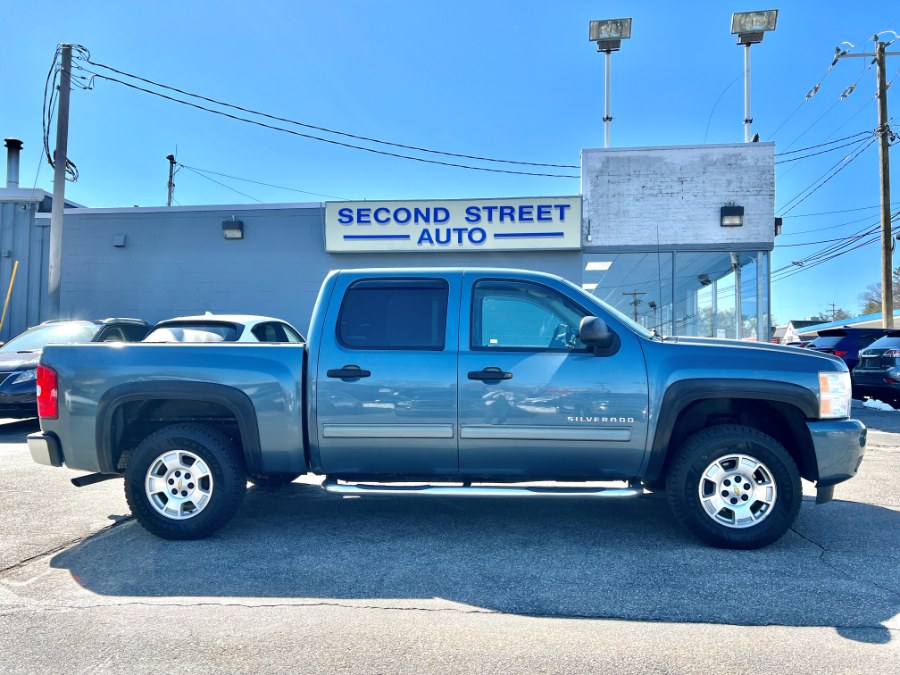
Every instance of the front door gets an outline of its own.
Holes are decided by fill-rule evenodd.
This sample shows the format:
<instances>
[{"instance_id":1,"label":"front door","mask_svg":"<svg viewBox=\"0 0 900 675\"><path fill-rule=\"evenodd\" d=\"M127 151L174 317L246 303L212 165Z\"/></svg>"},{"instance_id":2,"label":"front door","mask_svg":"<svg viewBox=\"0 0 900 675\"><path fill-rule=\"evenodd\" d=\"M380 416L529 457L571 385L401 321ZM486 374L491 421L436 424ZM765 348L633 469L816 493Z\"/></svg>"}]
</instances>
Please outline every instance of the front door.
<instances>
[{"instance_id":1,"label":"front door","mask_svg":"<svg viewBox=\"0 0 900 675\"><path fill-rule=\"evenodd\" d=\"M526 479L550 478L593 479L635 476L643 459L647 432L648 385L644 358L636 335L619 326L620 349L611 356L597 356L578 339L580 320L598 310L588 311L559 290L539 283L483 279L464 285L464 297L469 296L461 320L458 376L460 409L460 472L470 476L497 476Z\"/></svg>"},{"instance_id":2,"label":"front door","mask_svg":"<svg viewBox=\"0 0 900 675\"><path fill-rule=\"evenodd\" d=\"M457 337L455 320L448 330L448 308L455 319L459 304L459 275L440 278L357 279L344 288L340 281L334 295L343 298L339 311L330 310L323 330L334 335L322 339L316 383L317 432L322 469L328 474L354 474L420 476L453 475L458 472L456 375Z\"/></svg>"}]
</instances>

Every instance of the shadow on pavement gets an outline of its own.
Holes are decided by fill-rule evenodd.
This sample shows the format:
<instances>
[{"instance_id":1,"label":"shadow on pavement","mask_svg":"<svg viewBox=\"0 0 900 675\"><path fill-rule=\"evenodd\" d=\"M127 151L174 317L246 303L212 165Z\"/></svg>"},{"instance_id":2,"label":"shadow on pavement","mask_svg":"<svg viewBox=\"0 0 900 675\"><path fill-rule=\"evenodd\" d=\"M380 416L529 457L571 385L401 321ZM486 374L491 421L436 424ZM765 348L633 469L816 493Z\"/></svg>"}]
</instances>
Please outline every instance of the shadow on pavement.
<instances>
[{"instance_id":1,"label":"shadow on pavement","mask_svg":"<svg viewBox=\"0 0 900 675\"><path fill-rule=\"evenodd\" d=\"M101 595L161 597L165 596L346 599L443 599L493 611L527 615L752 625L831 626L850 639L879 643L890 641L890 633L882 624L900 612L900 579L896 573L900 552L900 512L859 503L837 502L819 508L805 502L794 531L764 550L745 552L711 549L696 542L673 522L663 499L618 502L402 498L339 498L299 482L279 491L252 488L238 517L215 536L204 541L172 542L154 537L133 522L106 532L53 557L52 567L68 570L82 586Z\"/></svg>"}]
</instances>

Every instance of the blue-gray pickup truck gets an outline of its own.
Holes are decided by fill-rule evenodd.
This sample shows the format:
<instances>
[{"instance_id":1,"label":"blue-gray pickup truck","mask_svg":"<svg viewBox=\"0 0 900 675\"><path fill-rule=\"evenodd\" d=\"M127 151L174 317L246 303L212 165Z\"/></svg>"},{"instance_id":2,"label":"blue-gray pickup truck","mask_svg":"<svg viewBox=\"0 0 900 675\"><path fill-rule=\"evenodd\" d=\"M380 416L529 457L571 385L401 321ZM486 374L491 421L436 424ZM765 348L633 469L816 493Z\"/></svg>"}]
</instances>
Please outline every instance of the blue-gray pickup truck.
<instances>
[{"instance_id":1,"label":"blue-gray pickup truck","mask_svg":"<svg viewBox=\"0 0 900 675\"><path fill-rule=\"evenodd\" d=\"M774 542L792 526L802 502L801 478L817 483L817 502L829 501L835 484L855 476L865 451L866 428L850 417L851 389L847 365L833 356L782 346L723 340L664 337L641 326L566 280L548 274L502 269L427 269L336 270L325 279L315 306L306 345L201 344L61 345L44 349L38 376L41 431L27 438L35 462L95 472L72 480L78 486L121 475L133 515L150 532L172 540L206 537L225 524L239 508L249 482L277 487L309 472L323 476L323 489L340 494L601 498L634 496L663 489L676 519L707 544L752 549Z\"/></svg>"}]
</instances>

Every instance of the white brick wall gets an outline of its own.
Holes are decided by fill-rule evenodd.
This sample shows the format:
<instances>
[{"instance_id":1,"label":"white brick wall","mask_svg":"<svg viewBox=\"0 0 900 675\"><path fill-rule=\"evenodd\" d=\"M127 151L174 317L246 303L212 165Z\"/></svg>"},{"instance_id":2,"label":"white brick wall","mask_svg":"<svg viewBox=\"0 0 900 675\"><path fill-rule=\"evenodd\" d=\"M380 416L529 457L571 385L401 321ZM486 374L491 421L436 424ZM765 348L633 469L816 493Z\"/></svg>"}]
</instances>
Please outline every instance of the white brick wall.
<instances>
[{"instance_id":1,"label":"white brick wall","mask_svg":"<svg viewBox=\"0 0 900 675\"><path fill-rule=\"evenodd\" d=\"M774 244L774 143L743 143L731 145L710 145L613 149L587 149L582 152L582 192L584 200L584 246L656 246L657 226L660 245L748 243ZM720 208L731 203L744 207L744 225L740 227L721 227Z\"/></svg>"}]
</instances>

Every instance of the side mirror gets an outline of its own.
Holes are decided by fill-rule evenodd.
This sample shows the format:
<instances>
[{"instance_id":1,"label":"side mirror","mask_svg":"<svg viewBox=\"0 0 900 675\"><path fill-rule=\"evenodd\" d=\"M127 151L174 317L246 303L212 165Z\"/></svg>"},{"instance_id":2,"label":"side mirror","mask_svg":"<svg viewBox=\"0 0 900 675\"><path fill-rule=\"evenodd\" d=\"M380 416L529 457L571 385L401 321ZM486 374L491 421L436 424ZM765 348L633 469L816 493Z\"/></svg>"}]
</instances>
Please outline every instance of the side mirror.
<instances>
[{"instance_id":1,"label":"side mirror","mask_svg":"<svg viewBox=\"0 0 900 675\"><path fill-rule=\"evenodd\" d=\"M584 316L580 322L579 337L581 341L586 345L593 348L595 354L599 356L608 356L617 352L620 345L620 341L617 334L611 331L603 320L597 317L591 316Z\"/></svg>"}]
</instances>

